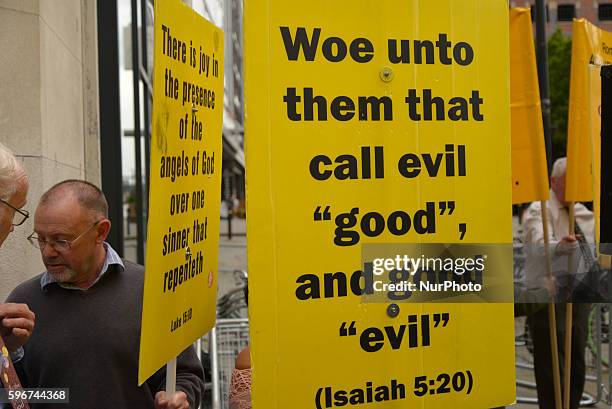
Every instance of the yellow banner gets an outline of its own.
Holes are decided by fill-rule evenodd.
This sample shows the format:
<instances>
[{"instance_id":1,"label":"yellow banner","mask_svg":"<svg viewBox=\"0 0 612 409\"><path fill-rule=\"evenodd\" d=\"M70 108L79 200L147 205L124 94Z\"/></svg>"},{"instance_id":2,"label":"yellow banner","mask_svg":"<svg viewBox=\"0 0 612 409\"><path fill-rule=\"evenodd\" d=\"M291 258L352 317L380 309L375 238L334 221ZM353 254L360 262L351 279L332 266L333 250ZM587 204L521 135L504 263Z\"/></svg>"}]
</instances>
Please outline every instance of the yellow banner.
<instances>
[{"instance_id":1,"label":"yellow banner","mask_svg":"<svg viewBox=\"0 0 612 409\"><path fill-rule=\"evenodd\" d=\"M583 19L574 20L572 31L572 54L568 125L566 191L566 201L593 201L593 164L590 137L590 120L592 116L589 110L591 103L591 88L589 84L589 64L600 65L612 63L612 33L602 30ZM595 136L599 139L599 132Z\"/></svg>"},{"instance_id":2,"label":"yellow banner","mask_svg":"<svg viewBox=\"0 0 612 409\"><path fill-rule=\"evenodd\" d=\"M256 0L245 2L245 66L248 246L253 383L252 392L253 408L327 408L368 404L367 408L484 408L511 404L515 398L514 331L512 304L441 303L413 304L396 300L376 303L361 299L370 279L379 279L362 262L365 246L410 243L495 243L503 246L500 273L507 288L512 288L511 198L509 47L508 5L505 0L378 1L358 0L354 2ZM400 292L405 302L410 291Z\"/></svg>"},{"instance_id":3,"label":"yellow banner","mask_svg":"<svg viewBox=\"0 0 612 409\"><path fill-rule=\"evenodd\" d=\"M223 75L224 59L223 32L178 0L155 1L155 25L153 123L152 131L148 230L146 254L146 264L139 366L139 384L213 327L215 323L222 154Z\"/></svg>"},{"instance_id":4,"label":"yellow banner","mask_svg":"<svg viewBox=\"0 0 612 409\"><path fill-rule=\"evenodd\" d=\"M588 68L590 91L589 105L588 109L589 115L590 136L589 141L592 151L592 187L595 193L593 200L595 217L595 242L599 243L600 206L601 178L601 66L590 64Z\"/></svg>"},{"instance_id":5,"label":"yellow banner","mask_svg":"<svg viewBox=\"0 0 612 409\"><path fill-rule=\"evenodd\" d=\"M510 12L510 67L511 89L511 125L512 147L512 202L516 204L534 201L548 200L549 192L545 146L535 52L530 8L512 8Z\"/></svg>"}]
</instances>

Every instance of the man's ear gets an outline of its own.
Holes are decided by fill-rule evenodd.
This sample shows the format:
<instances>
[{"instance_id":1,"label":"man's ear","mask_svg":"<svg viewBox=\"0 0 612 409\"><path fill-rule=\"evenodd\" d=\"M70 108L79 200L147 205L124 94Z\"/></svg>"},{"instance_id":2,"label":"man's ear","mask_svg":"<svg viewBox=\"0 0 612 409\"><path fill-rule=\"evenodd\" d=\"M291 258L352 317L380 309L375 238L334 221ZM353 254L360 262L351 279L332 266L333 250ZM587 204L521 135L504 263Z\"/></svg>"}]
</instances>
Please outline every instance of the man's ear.
<instances>
[{"instance_id":1,"label":"man's ear","mask_svg":"<svg viewBox=\"0 0 612 409\"><path fill-rule=\"evenodd\" d=\"M111 221L107 219L103 219L98 223L97 228L97 236L96 241L97 243L101 243L105 241L110 231L111 225Z\"/></svg>"}]
</instances>

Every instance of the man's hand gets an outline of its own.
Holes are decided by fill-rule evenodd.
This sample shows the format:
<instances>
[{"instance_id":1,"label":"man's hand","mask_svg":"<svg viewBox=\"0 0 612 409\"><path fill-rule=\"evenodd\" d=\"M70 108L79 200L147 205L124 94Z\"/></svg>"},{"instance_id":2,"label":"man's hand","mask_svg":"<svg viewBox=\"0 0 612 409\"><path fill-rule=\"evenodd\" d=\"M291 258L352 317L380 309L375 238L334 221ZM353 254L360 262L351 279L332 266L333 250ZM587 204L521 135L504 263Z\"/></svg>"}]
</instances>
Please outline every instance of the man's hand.
<instances>
[{"instance_id":1,"label":"man's hand","mask_svg":"<svg viewBox=\"0 0 612 409\"><path fill-rule=\"evenodd\" d=\"M579 244L578 242L579 236L575 235L569 235L562 238L556 246L555 251L558 254L569 254L573 252L578 248Z\"/></svg>"},{"instance_id":2,"label":"man's hand","mask_svg":"<svg viewBox=\"0 0 612 409\"><path fill-rule=\"evenodd\" d=\"M189 404L186 393L181 391L177 391L172 397L168 398L165 391L161 391L156 393L155 398L155 409L189 409Z\"/></svg>"},{"instance_id":3,"label":"man's hand","mask_svg":"<svg viewBox=\"0 0 612 409\"><path fill-rule=\"evenodd\" d=\"M0 303L0 335L3 339L8 349L12 352L23 346L27 341L31 335L34 327L35 315L26 304L4 303Z\"/></svg>"}]
</instances>

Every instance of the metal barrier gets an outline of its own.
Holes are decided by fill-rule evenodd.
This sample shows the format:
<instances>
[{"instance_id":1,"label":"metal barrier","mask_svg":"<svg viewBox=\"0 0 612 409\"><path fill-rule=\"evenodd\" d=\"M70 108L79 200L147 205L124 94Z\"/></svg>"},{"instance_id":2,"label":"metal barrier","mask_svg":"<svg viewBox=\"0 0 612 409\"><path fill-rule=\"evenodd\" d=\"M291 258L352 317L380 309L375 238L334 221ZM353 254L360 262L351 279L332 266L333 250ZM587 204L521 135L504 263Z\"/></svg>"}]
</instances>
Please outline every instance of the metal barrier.
<instances>
[{"instance_id":1,"label":"metal barrier","mask_svg":"<svg viewBox=\"0 0 612 409\"><path fill-rule=\"evenodd\" d=\"M580 406L585 407L593 406L599 402L599 399L585 392L584 391L580 402ZM531 389L536 389L536 384L537 383L518 379L516 381L516 386ZM517 396L517 403L533 404L536 405L538 404L538 399L531 397L523 397ZM533 370L533 364L522 362L516 361L516 367L520 368ZM586 379L588 381L596 381L597 378L593 376L587 376Z\"/></svg>"},{"instance_id":2,"label":"metal barrier","mask_svg":"<svg viewBox=\"0 0 612 409\"><path fill-rule=\"evenodd\" d=\"M212 382L212 409L229 409L228 400L229 388L236 358L240 351L249 345L249 324L248 319L218 319L215 327L211 332L210 347L210 351Z\"/></svg>"},{"instance_id":3,"label":"metal barrier","mask_svg":"<svg viewBox=\"0 0 612 409\"><path fill-rule=\"evenodd\" d=\"M589 339L585 352L591 359L591 363L587 362L587 369L586 382L595 383L597 388L595 396L583 391L580 407L589 407L601 402L607 405L607 407L612 407L612 397L609 391L612 390L612 376L608 370L607 376L607 383L604 385L604 366L608 367L608 359L604 357L603 352L602 344L607 343L608 358L612 354L612 347L607 336L602 336L602 322L608 322L608 317L603 317L604 313L608 314L609 309L602 309L603 304L594 304L592 313L589 318L589 327L588 325ZM536 389L536 383L523 380L517 378L516 386L530 389ZM537 405L537 398L527 397L517 395L517 403L524 403ZM515 344L517 347L526 346L530 341L528 334L516 338ZM533 370L533 363L517 360L516 367L524 369Z\"/></svg>"}]
</instances>

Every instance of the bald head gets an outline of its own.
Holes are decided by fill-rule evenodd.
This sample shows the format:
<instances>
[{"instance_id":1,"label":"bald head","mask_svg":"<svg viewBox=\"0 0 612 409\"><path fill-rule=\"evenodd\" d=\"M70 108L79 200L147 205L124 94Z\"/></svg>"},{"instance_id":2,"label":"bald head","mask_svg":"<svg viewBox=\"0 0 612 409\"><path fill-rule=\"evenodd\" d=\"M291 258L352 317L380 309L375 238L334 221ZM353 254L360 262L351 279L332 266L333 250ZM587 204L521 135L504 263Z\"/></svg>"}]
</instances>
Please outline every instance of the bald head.
<instances>
[{"instance_id":1,"label":"bald head","mask_svg":"<svg viewBox=\"0 0 612 409\"><path fill-rule=\"evenodd\" d=\"M86 181L80 180L66 180L55 185L45 192L41 198L39 203L39 207L46 206L56 203L68 197L74 198L82 208L96 218L108 218L108 205L105 197L102 191L94 185Z\"/></svg>"},{"instance_id":2,"label":"bald head","mask_svg":"<svg viewBox=\"0 0 612 409\"><path fill-rule=\"evenodd\" d=\"M100 189L88 182L80 180L68 180L57 184L44 193L36 210L34 218L34 233L40 249L43 262L47 268L47 272L53 276L58 282L66 283L83 288L88 288L95 281L103 266L106 254L104 244L112 223L107 218L108 208L106 200ZM64 246L58 246L61 241Z\"/></svg>"}]
</instances>

